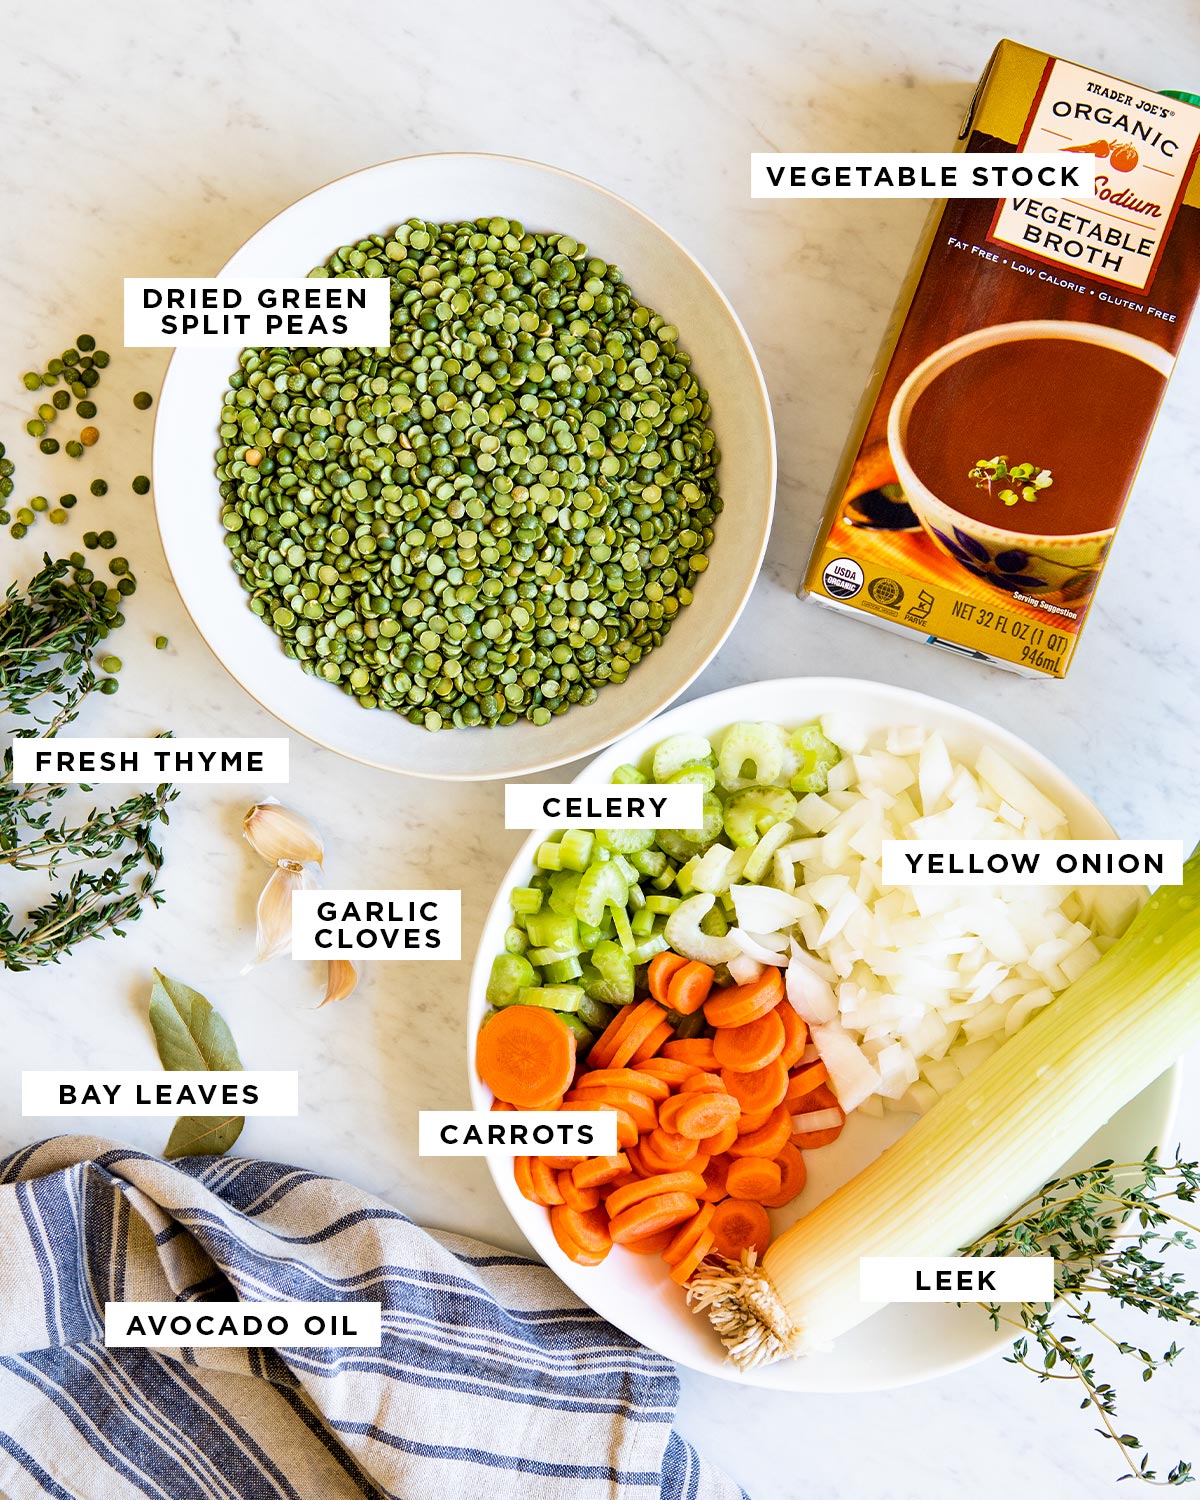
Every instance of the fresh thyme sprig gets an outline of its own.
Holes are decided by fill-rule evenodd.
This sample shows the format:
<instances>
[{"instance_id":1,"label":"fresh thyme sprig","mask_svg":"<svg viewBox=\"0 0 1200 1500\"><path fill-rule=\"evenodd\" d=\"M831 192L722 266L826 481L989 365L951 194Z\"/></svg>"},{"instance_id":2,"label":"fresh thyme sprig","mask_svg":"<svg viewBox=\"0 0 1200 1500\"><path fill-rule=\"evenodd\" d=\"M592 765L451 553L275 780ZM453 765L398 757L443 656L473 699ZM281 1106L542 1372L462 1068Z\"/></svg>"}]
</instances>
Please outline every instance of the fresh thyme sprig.
<instances>
[{"instance_id":1,"label":"fresh thyme sprig","mask_svg":"<svg viewBox=\"0 0 1200 1500\"><path fill-rule=\"evenodd\" d=\"M66 882L18 922L9 906L0 901L0 964L14 972L57 960L84 939L123 931L148 904L161 904L158 876L163 856L155 838L178 791L165 783L108 808L93 808L79 822L55 815L62 798L72 789L66 784L14 785L10 747L0 773L0 868L56 874L75 867ZM16 733L52 736L74 720L89 695L103 684L92 668L91 655L112 630L123 623L120 608L80 582L70 561L45 557L43 568L23 591L14 583L0 605L0 713L33 720L37 728Z\"/></svg>"},{"instance_id":2,"label":"fresh thyme sprig","mask_svg":"<svg viewBox=\"0 0 1200 1500\"><path fill-rule=\"evenodd\" d=\"M1094 1353L1079 1336L1060 1327L1060 1318L1094 1332L1112 1351L1133 1361L1145 1382L1160 1368L1174 1364L1182 1352L1174 1340L1160 1355L1104 1332L1093 1302L1102 1298L1173 1324L1200 1325L1200 1293L1187 1287L1183 1272L1171 1268L1162 1256L1181 1249L1195 1249L1199 1225L1178 1210L1200 1200L1200 1164L1177 1157L1171 1165L1160 1164L1154 1151L1142 1162L1117 1164L1106 1160L1071 1176L1049 1182L995 1230L963 1250L966 1255L1054 1255L1057 1301L1053 1304L1021 1304L1018 1310L993 1304L986 1308L996 1329L1007 1323L1021 1331L1009 1361L1032 1371L1041 1380L1078 1380L1084 1393L1081 1408L1093 1410L1103 1425L1096 1430L1119 1445L1131 1476L1161 1486L1192 1482L1192 1464L1180 1458L1163 1478L1152 1468L1137 1436L1119 1431L1116 1391L1098 1372Z\"/></svg>"}]
</instances>

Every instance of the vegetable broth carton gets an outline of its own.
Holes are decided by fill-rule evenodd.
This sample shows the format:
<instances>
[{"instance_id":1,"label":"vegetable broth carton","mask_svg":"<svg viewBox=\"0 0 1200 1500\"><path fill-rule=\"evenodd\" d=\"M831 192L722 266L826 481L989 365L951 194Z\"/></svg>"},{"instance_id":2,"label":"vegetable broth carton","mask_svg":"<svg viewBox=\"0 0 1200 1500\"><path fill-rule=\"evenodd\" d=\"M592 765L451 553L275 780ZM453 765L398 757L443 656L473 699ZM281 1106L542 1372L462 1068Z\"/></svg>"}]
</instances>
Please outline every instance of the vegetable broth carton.
<instances>
[{"instance_id":1,"label":"vegetable broth carton","mask_svg":"<svg viewBox=\"0 0 1200 1500\"><path fill-rule=\"evenodd\" d=\"M1200 287L1200 109L1191 100L1145 89L1006 40L996 47L961 128L958 149L976 153L1085 152L1096 156L1096 198L1045 199L1032 192L1006 200L954 199L934 205L840 467L808 568L804 587L818 600L1014 671L1063 677L1069 666Z\"/></svg>"}]
</instances>

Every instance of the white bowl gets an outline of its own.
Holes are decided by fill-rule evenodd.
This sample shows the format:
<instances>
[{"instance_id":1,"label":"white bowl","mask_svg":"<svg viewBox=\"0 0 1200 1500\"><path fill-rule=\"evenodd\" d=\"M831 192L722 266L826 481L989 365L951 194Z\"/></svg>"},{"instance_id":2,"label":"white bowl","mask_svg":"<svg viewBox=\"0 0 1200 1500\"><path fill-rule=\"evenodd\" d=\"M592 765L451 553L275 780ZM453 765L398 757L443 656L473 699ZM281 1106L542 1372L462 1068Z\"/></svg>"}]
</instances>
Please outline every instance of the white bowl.
<instances>
[{"instance_id":1,"label":"white bowl","mask_svg":"<svg viewBox=\"0 0 1200 1500\"><path fill-rule=\"evenodd\" d=\"M722 453L718 480L727 506L716 525L709 568L696 584L695 599L663 643L632 671L624 684L607 686L591 706L574 706L541 729L525 721L492 729L425 731L392 711L366 710L335 686L308 675L284 655L273 631L253 615L224 545L214 461L223 391L238 359L235 348L187 347L173 355L158 405L154 445L154 482L159 529L175 583L197 627L224 666L257 701L296 731L353 759L402 773L445 779L483 779L526 775L594 752L644 722L682 692L714 655L734 625L755 582L769 534L776 479L775 443L768 395L754 352L733 309L708 275L673 238L638 210L599 186L561 170L514 158L476 154L414 156L365 169L317 190L273 218L230 259L221 275L302 277L340 245L416 216L443 222L503 213L535 229L568 232L620 267L640 300L671 318L712 401L712 424Z\"/></svg>"},{"instance_id":2,"label":"white bowl","mask_svg":"<svg viewBox=\"0 0 1200 1500\"><path fill-rule=\"evenodd\" d=\"M515 1186L510 1159L491 1158L488 1163L505 1204L534 1249L565 1283L602 1316L644 1344L683 1365L735 1383L818 1393L888 1389L949 1373L1012 1343L1012 1334L996 1333L978 1306L892 1304L841 1338L831 1351L741 1374L726 1360L708 1320L687 1310L681 1289L669 1279L659 1259L615 1251L598 1267L582 1268L566 1258L555 1244L546 1210L524 1199ZM799 678L739 686L679 706L596 758L577 779L606 784L617 765L638 761L664 737L687 730L710 736L735 721L765 719L798 726L828 712L852 715L871 731L895 723L941 731L953 753L963 755L990 743L1041 786L1068 814L1073 837L1111 837L1114 830L1092 802L1045 758L1011 734L979 716L939 700L896 687L847 679ZM1137 1160L1163 1142L1174 1115L1179 1069L1164 1074L1116 1114L1072 1159L1073 1170L1101 1159ZM808 1187L796 1207L773 1216L778 1228L809 1209L871 1161L900 1134L912 1117L894 1114L879 1120L852 1114L838 1143L807 1155ZM469 1073L473 1107L489 1109L492 1097L474 1073L473 1040L486 1012L485 988L493 956L502 949L511 886L526 883L535 848L550 830L532 833L503 881L482 932L468 999Z\"/></svg>"}]
</instances>

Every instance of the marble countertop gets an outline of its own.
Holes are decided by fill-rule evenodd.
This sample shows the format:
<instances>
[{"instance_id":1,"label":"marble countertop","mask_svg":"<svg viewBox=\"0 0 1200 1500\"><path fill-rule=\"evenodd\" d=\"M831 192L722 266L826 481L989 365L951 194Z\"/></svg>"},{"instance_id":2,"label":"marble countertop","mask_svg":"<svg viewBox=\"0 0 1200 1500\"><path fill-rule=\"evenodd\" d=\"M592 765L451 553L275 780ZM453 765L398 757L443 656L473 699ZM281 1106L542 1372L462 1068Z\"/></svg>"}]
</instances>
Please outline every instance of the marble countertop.
<instances>
[{"instance_id":1,"label":"marble countertop","mask_svg":"<svg viewBox=\"0 0 1200 1500\"><path fill-rule=\"evenodd\" d=\"M210 656L173 592L146 501L129 493L128 478L149 470L151 418L129 404L132 391L159 387L167 351L121 351L121 277L211 274L262 221L316 185L376 160L434 149L492 150L547 160L603 182L648 210L704 262L731 297L760 353L774 402L782 468L770 557L742 622L692 694L762 677L816 672L872 677L931 692L984 712L1049 754L1132 836L1194 835L1198 827L1195 483L1200 464L1200 338L1186 346L1076 664L1066 682L1030 681L974 665L798 601L794 592L836 459L925 209L919 202L748 202L746 156L752 149L946 149L993 43L1004 34L1149 84L1195 89L1200 78L1200 17L1187 0L1164 0L1149 13L1112 0L1069 0L1050 8L999 0L978 11L947 0L831 6L605 1L589 7L468 3L412 10L368 1L343 12L311 3L156 8L115 0L48 23L41 7L11 7L0 23L4 173L0 188L1 436L23 454L29 401L16 376L89 327L115 355L99 396L102 439L78 472L110 478L109 499L81 503L62 532L40 525L22 545L0 534L0 575L28 574L45 544L70 543L104 516L141 579L120 643L122 691L88 711L89 733L270 734L280 731ZM414 1147L417 1109L466 1107L465 963L377 965L350 1003L317 1011L317 967L284 961L242 977L263 869L237 835L252 789L188 790L167 833L166 903L117 940L86 946L60 968L0 978L7 1043L0 1071L0 1151L51 1129L19 1116L20 1067L156 1065L145 1014L152 965L200 987L226 1014L251 1065L300 1069L305 1107L299 1120L251 1120L240 1146L350 1178L425 1222L519 1245L481 1160L418 1160ZM1120 1468L1069 1394L994 1362L898 1393L826 1398L742 1391L684 1371L680 1427L760 1500L940 1497L1028 1492L1080 1500L1105 1492ZM462 887L465 956L521 835L503 831L501 786L420 784L349 764L297 738L287 799L321 822L331 885ZM1171 1458L1196 1433L1196 1351L1130 1407ZM21 487L56 495L67 461L31 455ZM162 1146L166 1121L116 1121L111 1134L154 1151ZM1191 1095L1178 1127L1185 1146L1200 1153L1200 1111Z\"/></svg>"}]
</instances>

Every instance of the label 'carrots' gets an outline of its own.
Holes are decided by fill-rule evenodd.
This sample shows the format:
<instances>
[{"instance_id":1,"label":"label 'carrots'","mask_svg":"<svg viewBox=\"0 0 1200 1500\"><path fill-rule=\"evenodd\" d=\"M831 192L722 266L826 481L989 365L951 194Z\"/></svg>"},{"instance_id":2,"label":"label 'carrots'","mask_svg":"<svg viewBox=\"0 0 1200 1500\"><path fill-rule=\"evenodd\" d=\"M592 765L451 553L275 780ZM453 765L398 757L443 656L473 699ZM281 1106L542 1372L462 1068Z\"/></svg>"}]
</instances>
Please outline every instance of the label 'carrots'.
<instances>
[{"instance_id":1,"label":"label 'carrots'","mask_svg":"<svg viewBox=\"0 0 1200 1500\"><path fill-rule=\"evenodd\" d=\"M752 1248L762 1254L770 1240L770 1222L766 1210L760 1204L729 1198L717 1205L709 1226L714 1238L714 1247L721 1255L737 1260L743 1249Z\"/></svg>"},{"instance_id":2,"label":"label 'carrots'","mask_svg":"<svg viewBox=\"0 0 1200 1500\"><path fill-rule=\"evenodd\" d=\"M575 1068L575 1037L554 1012L535 1006L512 1005L496 1012L483 1026L476 1044L476 1065L481 1078L498 1098L524 1108L540 1107L542 1102L564 1093L570 1084Z\"/></svg>"}]
</instances>

